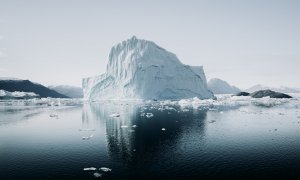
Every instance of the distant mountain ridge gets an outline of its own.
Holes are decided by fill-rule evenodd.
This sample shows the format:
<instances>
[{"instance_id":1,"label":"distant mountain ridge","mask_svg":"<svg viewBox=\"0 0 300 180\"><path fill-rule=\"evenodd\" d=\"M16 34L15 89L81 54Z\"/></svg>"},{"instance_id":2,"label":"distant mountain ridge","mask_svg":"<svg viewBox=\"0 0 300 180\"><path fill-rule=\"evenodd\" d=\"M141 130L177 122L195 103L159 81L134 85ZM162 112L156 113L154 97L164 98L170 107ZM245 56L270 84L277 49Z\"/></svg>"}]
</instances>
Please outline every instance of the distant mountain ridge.
<instances>
[{"instance_id":1,"label":"distant mountain ridge","mask_svg":"<svg viewBox=\"0 0 300 180\"><path fill-rule=\"evenodd\" d=\"M212 78L214 79L209 80L208 85L208 89L214 93L215 94L235 94L241 92L241 90L240 89L236 87L231 85L225 81L217 78Z\"/></svg>"},{"instance_id":2,"label":"distant mountain ridge","mask_svg":"<svg viewBox=\"0 0 300 180\"><path fill-rule=\"evenodd\" d=\"M59 93L67 96L73 98L83 98L83 91L81 87L72 86L66 85L56 85L58 86L51 85L53 86L48 86L48 88L49 88L53 90L54 90Z\"/></svg>"},{"instance_id":3,"label":"distant mountain ridge","mask_svg":"<svg viewBox=\"0 0 300 180\"><path fill-rule=\"evenodd\" d=\"M37 83L32 82L28 80L24 80L11 78L0 78L0 90L4 90L10 92L20 91L21 92L32 92L38 95L40 96L38 97L43 97L62 98L69 98L68 96L61 94L42 85Z\"/></svg>"}]
</instances>

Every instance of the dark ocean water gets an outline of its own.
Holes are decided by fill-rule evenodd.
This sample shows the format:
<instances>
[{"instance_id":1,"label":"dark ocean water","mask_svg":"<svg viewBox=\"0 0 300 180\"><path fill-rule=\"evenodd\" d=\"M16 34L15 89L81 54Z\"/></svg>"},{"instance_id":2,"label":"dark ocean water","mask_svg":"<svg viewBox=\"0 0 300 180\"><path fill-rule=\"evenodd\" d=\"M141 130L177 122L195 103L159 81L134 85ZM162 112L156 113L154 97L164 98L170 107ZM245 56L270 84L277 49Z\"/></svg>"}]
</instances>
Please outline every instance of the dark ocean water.
<instances>
[{"instance_id":1,"label":"dark ocean water","mask_svg":"<svg viewBox=\"0 0 300 180\"><path fill-rule=\"evenodd\" d=\"M138 106L128 103L93 103L69 107L49 107L45 108L31 107L2 107L0 113L0 179L94 179L93 173L97 172L102 174L102 179L300 179L300 111L298 106L294 107L276 106L272 107L254 106L243 106L226 110L214 109L209 110L188 108L183 110L176 106L162 110L148 106ZM112 172L92 171L82 171L88 167L106 167L111 168ZM151 113L155 116L149 118L144 113ZM111 117L113 113L118 113L120 117Z\"/></svg>"}]
</instances>

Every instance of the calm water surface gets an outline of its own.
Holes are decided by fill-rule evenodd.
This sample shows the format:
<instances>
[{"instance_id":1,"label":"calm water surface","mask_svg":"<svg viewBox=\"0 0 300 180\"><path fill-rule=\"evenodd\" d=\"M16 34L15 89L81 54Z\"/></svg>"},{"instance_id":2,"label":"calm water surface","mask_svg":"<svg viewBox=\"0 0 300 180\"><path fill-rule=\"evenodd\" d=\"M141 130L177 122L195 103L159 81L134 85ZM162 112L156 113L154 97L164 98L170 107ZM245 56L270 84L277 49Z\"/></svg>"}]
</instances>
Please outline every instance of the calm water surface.
<instances>
[{"instance_id":1,"label":"calm water surface","mask_svg":"<svg viewBox=\"0 0 300 180\"><path fill-rule=\"evenodd\" d=\"M136 105L135 103L97 102L74 106L43 107L31 106L1 106L0 111L0 179L94 179L93 173L98 172L103 175L101 179L238 179L300 179L300 110L298 106L288 107L282 105L269 107L251 105L228 109L195 109L191 108L183 109L177 106L167 108L163 110L149 106ZM106 173L99 171L82 171L88 167L105 167L112 168L111 172ZM113 113L118 113L120 117L111 117Z\"/></svg>"}]
</instances>

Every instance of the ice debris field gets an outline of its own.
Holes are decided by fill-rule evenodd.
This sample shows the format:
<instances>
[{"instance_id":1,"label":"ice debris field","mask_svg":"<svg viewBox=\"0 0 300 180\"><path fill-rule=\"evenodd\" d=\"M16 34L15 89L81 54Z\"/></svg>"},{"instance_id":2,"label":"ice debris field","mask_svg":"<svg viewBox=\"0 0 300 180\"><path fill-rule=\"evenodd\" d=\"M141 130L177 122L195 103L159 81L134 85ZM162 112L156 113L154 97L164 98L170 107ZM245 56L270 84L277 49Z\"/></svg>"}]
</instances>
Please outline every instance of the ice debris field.
<instances>
[{"instance_id":1,"label":"ice debris field","mask_svg":"<svg viewBox=\"0 0 300 180\"><path fill-rule=\"evenodd\" d=\"M186 109L216 110L226 110L235 109L242 106L247 106L251 105L269 107L278 106L282 105L286 107L296 108L300 108L300 94L292 94L293 98L289 99L279 99L266 97L262 98L253 98L245 96L236 96L225 94L227 95L216 95L216 99L206 99L202 100L196 97L192 98L177 100L106 100L92 101L80 99L74 99L52 98L39 98L24 100L0 100L0 107L2 107L0 110L4 108L15 107L49 107L72 106L77 106L85 104L93 103L108 104L122 106L134 105L143 108L149 107L160 111L169 110L174 110L176 107L183 111ZM118 112L113 113L109 116L116 118L123 115ZM149 113L142 114L142 116L149 118L153 117L153 114ZM55 114L49 115L57 118Z\"/></svg>"}]
</instances>

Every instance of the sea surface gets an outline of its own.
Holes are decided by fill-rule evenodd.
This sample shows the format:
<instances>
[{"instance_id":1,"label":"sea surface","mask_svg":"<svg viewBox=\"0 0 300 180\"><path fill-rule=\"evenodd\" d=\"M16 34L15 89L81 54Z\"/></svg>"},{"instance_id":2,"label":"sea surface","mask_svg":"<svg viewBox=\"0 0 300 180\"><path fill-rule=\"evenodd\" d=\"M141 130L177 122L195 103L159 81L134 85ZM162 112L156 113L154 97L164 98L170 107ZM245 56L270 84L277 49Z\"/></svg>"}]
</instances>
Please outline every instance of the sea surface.
<instances>
[{"instance_id":1,"label":"sea surface","mask_svg":"<svg viewBox=\"0 0 300 180\"><path fill-rule=\"evenodd\" d=\"M147 101L143 102L129 101L108 101L92 102L45 99L41 101L0 101L0 179L94 179L95 172L102 175L101 179L226 179L300 179L300 99L280 100L265 98L259 100L248 98L233 98L229 96L223 96L215 100L204 101L197 99L174 101ZM98 169L102 167L108 168L112 171L105 172ZM94 166L96 170L83 170Z\"/></svg>"}]
</instances>

